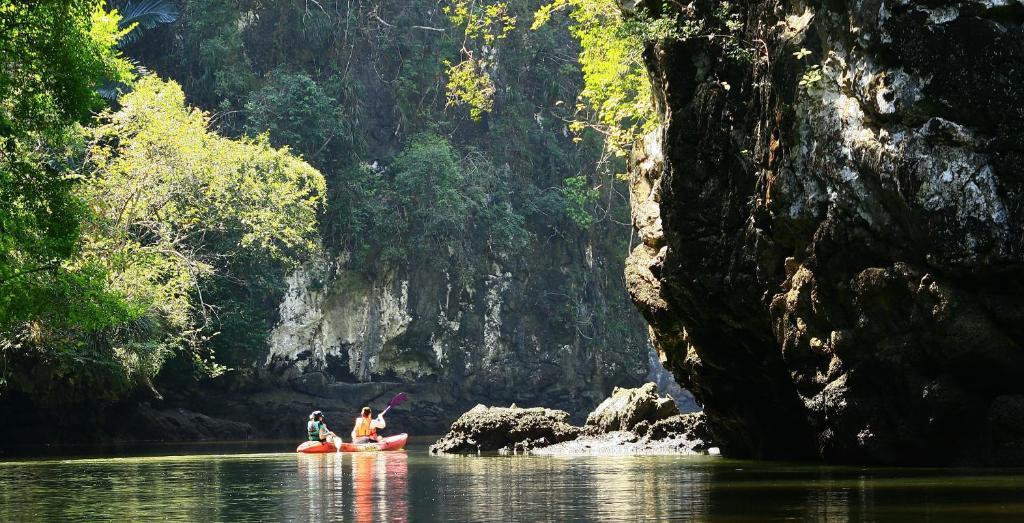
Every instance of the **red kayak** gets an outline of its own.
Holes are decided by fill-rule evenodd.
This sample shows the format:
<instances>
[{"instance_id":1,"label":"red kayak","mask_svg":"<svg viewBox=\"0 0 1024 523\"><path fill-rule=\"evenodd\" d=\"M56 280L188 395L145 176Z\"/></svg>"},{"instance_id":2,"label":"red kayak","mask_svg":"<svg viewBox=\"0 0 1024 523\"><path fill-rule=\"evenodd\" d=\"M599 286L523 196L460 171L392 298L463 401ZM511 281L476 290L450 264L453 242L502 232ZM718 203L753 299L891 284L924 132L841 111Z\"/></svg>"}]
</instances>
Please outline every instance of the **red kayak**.
<instances>
[{"instance_id":1,"label":"red kayak","mask_svg":"<svg viewBox=\"0 0 1024 523\"><path fill-rule=\"evenodd\" d=\"M369 452L392 451L402 450L404 447L408 438L406 433L396 435L383 438L377 442L356 444L345 442L340 445L340 449L336 448L334 444L329 443L308 441L298 445L296 452L306 453L353 452Z\"/></svg>"}]
</instances>

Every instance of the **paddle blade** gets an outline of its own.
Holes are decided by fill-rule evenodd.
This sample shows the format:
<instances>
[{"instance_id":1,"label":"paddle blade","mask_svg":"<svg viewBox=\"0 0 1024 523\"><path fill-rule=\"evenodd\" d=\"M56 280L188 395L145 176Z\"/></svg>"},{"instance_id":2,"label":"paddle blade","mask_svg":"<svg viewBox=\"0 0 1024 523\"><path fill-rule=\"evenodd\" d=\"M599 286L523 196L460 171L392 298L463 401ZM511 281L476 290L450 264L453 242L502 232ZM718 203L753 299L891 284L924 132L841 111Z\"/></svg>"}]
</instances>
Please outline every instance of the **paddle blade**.
<instances>
[{"instance_id":1,"label":"paddle blade","mask_svg":"<svg viewBox=\"0 0 1024 523\"><path fill-rule=\"evenodd\" d=\"M388 404L388 408L396 407L408 399L407 393L401 392L394 397Z\"/></svg>"}]
</instances>

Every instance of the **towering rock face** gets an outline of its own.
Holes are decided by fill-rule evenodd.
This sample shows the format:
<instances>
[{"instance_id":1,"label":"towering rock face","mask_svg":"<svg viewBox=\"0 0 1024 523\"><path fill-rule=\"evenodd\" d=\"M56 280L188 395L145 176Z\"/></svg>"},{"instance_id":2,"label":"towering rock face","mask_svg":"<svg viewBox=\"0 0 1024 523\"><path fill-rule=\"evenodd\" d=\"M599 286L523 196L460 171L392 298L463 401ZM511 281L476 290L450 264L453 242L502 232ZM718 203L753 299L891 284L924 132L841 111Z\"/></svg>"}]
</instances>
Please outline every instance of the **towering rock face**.
<instances>
[{"instance_id":1,"label":"towering rock face","mask_svg":"<svg viewBox=\"0 0 1024 523\"><path fill-rule=\"evenodd\" d=\"M743 27L727 38L702 37L650 45L646 55L664 122L637 150L632 172L633 221L643 241L628 257L627 287L651 326L652 337L666 364L703 405L724 452L737 456L818 458L835 461L890 462L1022 461L1024 400L1024 66L1024 2L964 1L939 4L900 0L859 0L851 2L754 1L742 8ZM662 2L640 2L656 16L709 20L721 5L699 0L680 11L662 12ZM736 59L729 42L745 42L751 60Z\"/></svg>"},{"instance_id":2,"label":"towering rock face","mask_svg":"<svg viewBox=\"0 0 1024 523\"><path fill-rule=\"evenodd\" d=\"M280 307L280 322L272 332L267 365L299 383L314 373L333 383L437 383L447 388L446 403L474 402L552 406L582 415L599 402L614 385L640 383L648 370L648 345L642 334L643 322L631 307L623 292L615 255L584 245L545 249L542 255L525 255L514 270L492 263L488 272L467 281L447 272L411 263L406 268L386 271L375 277L345 268L345 259L322 260L290 276L289 289Z\"/></svg>"}]
</instances>

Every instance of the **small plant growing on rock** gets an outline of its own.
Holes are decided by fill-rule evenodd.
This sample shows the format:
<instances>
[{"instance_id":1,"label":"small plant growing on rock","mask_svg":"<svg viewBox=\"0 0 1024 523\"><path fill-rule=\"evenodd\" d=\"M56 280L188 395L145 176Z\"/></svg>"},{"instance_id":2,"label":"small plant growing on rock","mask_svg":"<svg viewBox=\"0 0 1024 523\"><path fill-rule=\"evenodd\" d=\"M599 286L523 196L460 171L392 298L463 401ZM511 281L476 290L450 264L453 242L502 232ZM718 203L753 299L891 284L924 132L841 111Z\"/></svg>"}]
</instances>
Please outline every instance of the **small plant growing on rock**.
<instances>
[{"instance_id":1,"label":"small plant growing on rock","mask_svg":"<svg viewBox=\"0 0 1024 523\"><path fill-rule=\"evenodd\" d=\"M809 66L802 76L798 84L800 88L806 91L820 86L823 76L822 69L820 64L814 64ZM804 47L791 54L798 60L802 60L813 53Z\"/></svg>"},{"instance_id":2,"label":"small plant growing on rock","mask_svg":"<svg viewBox=\"0 0 1024 523\"><path fill-rule=\"evenodd\" d=\"M803 74L799 83L800 87L805 90L809 90L820 86L821 82L823 79L823 75L821 66L816 64L809 67Z\"/></svg>"}]
</instances>

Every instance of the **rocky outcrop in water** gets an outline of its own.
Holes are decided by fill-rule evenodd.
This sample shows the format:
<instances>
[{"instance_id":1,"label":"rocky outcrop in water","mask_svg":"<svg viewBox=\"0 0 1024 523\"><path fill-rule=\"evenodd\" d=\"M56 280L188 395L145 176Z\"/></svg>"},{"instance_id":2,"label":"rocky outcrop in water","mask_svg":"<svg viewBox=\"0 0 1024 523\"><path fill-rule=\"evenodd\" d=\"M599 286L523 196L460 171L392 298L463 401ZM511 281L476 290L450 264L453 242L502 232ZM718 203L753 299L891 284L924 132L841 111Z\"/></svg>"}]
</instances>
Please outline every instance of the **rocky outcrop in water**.
<instances>
[{"instance_id":1,"label":"rocky outcrop in water","mask_svg":"<svg viewBox=\"0 0 1024 523\"><path fill-rule=\"evenodd\" d=\"M705 450L713 444L714 436L707 424L706 415L702 412L675 415L657 421L642 430L639 427L635 430L639 436L649 441L658 441L671 438L679 438L693 443L693 449L698 450Z\"/></svg>"},{"instance_id":2,"label":"rocky outcrop in water","mask_svg":"<svg viewBox=\"0 0 1024 523\"><path fill-rule=\"evenodd\" d=\"M653 383L649 383L634 389L615 388L611 396L605 400L593 411L588 415L585 427L589 432L604 433L615 431L632 431L640 424L650 424L678 414L679 410L673 398L667 396L662 397L657 394L657 386Z\"/></svg>"},{"instance_id":3,"label":"rocky outcrop in water","mask_svg":"<svg viewBox=\"0 0 1024 523\"><path fill-rule=\"evenodd\" d=\"M576 438L580 434L580 429L568 423L569 414L563 411L543 408L493 407L478 405L465 413L453 423L450 432L430 447L431 454L490 452L514 448L521 450L542 447Z\"/></svg>"},{"instance_id":4,"label":"rocky outcrop in water","mask_svg":"<svg viewBox=\"0 0 1024 523\"><path fill-rule=\"evenodd\" d=\"M631 176L632 219L642 241L627 259L627 287L652 327L653 342L682 385L695 393L724 452L734 456L890 463L948 463L1020 458L1024 432L1016 416L1024 390L1024 96L1024 3L965 1L941 4L883 0L842 3L763 1L730 6L740 23L729 38L695 38L652 44L646 54L663 125L637 149ZM662 12L663 2L638 2L656 16L712 21L722 5L703 0Z\"/></svg>"},{"instance_id":5,"label":"rocky outcrop in water","mask_svg":"<svg viewBox=\"0 0 1024 523\"><path fill-rule=\"evenodd\" d=\"M600 456L627 455L684 455L704 453L715 453L719 450L714 447L714 438L707 425L705 415L700 412L674 415L654 422L642 421L630 430L615 430L603 432L585 428L579 438L533 450L532 453L540 455L577 455Z\"/></svg>"},{"instance_id":6,"label":"rocky outcrop in water","mask_svg":"<svg viewBox=\"0 0 1024 523\"><path fill-rule=\"evenodd\" d=\"M713 440L702 413L680 414L675 402L670 396L659 396L654 382L632 389L616 388L613 394L588 415L586 424L581 428L568 424L569 413L544 408L492 407L478 405L461 416L452 426L450 431L430 448L431 454L494 452L508 453L527 452L564 455L659 454L691 453L708 450Z\"/></svg>"}]
</instances>

